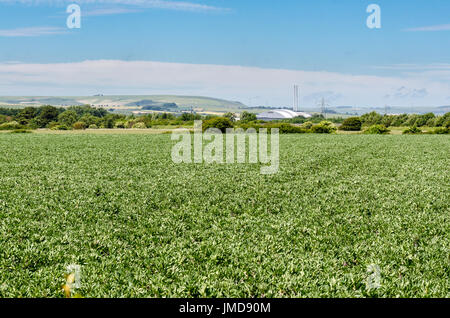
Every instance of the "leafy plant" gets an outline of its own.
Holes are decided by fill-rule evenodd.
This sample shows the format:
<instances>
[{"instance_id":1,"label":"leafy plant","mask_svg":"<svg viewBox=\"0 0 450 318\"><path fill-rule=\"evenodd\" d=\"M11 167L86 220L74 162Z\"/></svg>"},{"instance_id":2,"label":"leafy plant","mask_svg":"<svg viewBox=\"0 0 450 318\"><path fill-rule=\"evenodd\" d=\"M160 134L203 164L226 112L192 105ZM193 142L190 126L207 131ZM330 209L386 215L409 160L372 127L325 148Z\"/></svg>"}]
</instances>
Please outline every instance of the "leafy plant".
<instances>
[{"instance_id":1,"label":"leafy plant","mask_svg":"<svg viewBox=\"0 0 450 318\"><path fill-rule=\"evenodd\" d=\"M362 122L360 118L358 117L351 117L346 119L345 119L339 129L345 131L360 131L362 126Z\"/></svg>"},{"instance_id":2,"label":"leafy plant","mask_svg":"<svg viewBox=\"0 0 450 318\"><path fill-rule=\"evenodd\" d=\"M82 130L86 129L86 124L83 122L79 121L75 123L72 126L73 129L76 130Z\"/></svg>"},{"instance_id":3,"label":"leafy plant","mask_svg":"<svg viewBox=\"0 0 450 318\"><path fill-rule=\"evenodd\" d=\"M418 128L416 127L418 126L415 126L408 128L403 131L403 134L421 134L422 132L422 130Z\"/></svg>"},{"instance_id":4,"label":"leafy plant","mask_svg":"<svg viewBox=\"0 0 450 318\"><path fill-rule=\"evenodd\" d=\"M145 124L146 123L140 122L135 123L132 127L132 128L137 129L143 129L147 128Z\"/></svg>"},{"instance_id":5,"label":"leafy plant","mask_svg":"<svg viewBox=\"0 0 450 318\"><path fill-rule=\"evenodd\" d=\"M203 122L203 131L205 131L210 128L214 128L218 129L223 133L225 133L227 128L234 128L233 124L230 119L222 117L218 117Z\"/></svg>"},{"instance_id":6,"label":"leafy plant","mask_svg":"<svg viewBox=\"0 0 450 318\"><path fill-rule=\"evenodd\" d=\"M240 121L243 123L247 123L258 120L256 114L245 111L241 114Z\"/></svg>"},{"instance_id":7,"label":"leafy plant","mask_svg":"<svg viewBox=\"0 0 450 318\"><path fill-rule=\"evenodd\" d=\"M32 133L32 131L25 129L16 129L10 132L11 133L18 134L22 134L22 133L26 134L28 133Z\"/></svg>"},{"instance_id":8,"label":"leafy plant","mask_svg":"<svg viewBox=\"0 0 450 318\"><path fill-rule=\"evenodd\" d=\"M365 130L364 129L364 134L389 134L390 130L383 125L375 125L371 126Z\"/></svg>"},{"instance_id":9,"label":"leafy plant","mask_svg":"<svg viewBox=\"0 0 450 318\"><path fill-rule=\"evenodd\" d=\"M315 125L312 126L310 130L312 133L321 134L330 134L336 131L337 130L335 126L331 122L327 121L323 121L319 124Z\"/></svg>"},{"instance_id":10,"label":"leafy plant","mask_svg":"<svg viewBox=\"0 0 450 318\"><path fill-rule=\"evenodd\" d=\"M435 129L434 128L433 134L450 134L450 128L443 127L439 127Z\"/></svg>"},{"instance_id":11,"label":"leafy plant","mask_svg":"<svg viewBox=\"0 0 450 318\"><path fill-rule=\"evenodd\" d=\"M22 129L24 126L15 121L11 121L9 122L5 122L7 123L0 124L0 130L13 130Z\"/></svg>"}]
</instances>

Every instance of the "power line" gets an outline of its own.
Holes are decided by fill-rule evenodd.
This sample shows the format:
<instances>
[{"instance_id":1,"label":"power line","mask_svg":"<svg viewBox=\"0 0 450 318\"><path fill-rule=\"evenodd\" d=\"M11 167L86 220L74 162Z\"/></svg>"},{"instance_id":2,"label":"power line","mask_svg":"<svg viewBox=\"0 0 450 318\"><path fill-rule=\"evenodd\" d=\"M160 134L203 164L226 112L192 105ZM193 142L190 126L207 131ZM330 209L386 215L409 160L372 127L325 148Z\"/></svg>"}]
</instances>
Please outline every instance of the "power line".
<instances>
[{"instance_id":1,"label":"power line","mask_svg":"<svg viewBox=\"0 0 450 318\"><path fill-rule=\"evenodd\" d=\"M299 87L298 85L294 85L293 109L294 112L298 112L299 110Z\"/></svg>"},{"instance_id":2,"label":"power line","mask_svg":"<svg viewBox=\"0 0 450 318\"><path fill-rule=\"evenodd\" d=\"M325 102L325 98L323 96L320 103L321 113L324 117L325 118L326 118L326 114L327 108L325 107L330 106Z\"/></svg>"}]
</instances>

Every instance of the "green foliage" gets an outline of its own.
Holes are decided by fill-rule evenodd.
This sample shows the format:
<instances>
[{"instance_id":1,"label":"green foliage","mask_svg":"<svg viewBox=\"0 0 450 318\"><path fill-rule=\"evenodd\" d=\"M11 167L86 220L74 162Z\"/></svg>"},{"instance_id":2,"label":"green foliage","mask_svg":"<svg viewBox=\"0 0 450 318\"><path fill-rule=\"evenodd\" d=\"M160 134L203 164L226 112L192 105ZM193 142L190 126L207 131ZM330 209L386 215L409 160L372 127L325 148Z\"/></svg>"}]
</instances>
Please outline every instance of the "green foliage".
<instances>
[{"instance_id":1,"label":"green foliage","mask_svg":"<svg viewBox=\"0 0 450 318\"><path fill-rule=\"evenodd\" d=\"M422 132L423 131L415 126L412 127L408 128L403 131L403 134L421 134Z\"/></svg>"},{"instance_id":2,"label":"green foliage","mask_svg":"<svg viewBox=\"0 0 450 318\"><path fill-rule=\"evenodd\" d=\"M371 126L365 130L364 131L365 134L387 134L391 131L383 125L373 125Z\"/></svg>"},{"instance_id":3,"label":"green foliage","mask_svg":"<svg viewBox=\"0 0 450 318\"><path fill-rule=\"evenodd\" d=\"M98 108L92 107L89 105L84 105L82 106L72 106L67 109L70 111L74 111L76 112L78 117L82 117L86 115L95 116L93 117L101 118L105 117L108 113L107 109L102 108Z\"/></svg>"},{"instance_id":4,"label":"green foliage","mask_svg":"<svg viewBox=\"0 0 450 318\"><path fill-rule=\"evenodd\" d=\"M319 134L329 134L333 133L337 130L335 126L331 122L327 121L323 121L319 124L315 125L314 124L310 130L312 133Z\"/></svg>"},{"instance_id":5,"label":"green foliage","mask_svg":"<svg viewBox=\"0 0 450 318\"><path fill-rule=\"evenodd\" d=\"M313 122L309 121L305 122L302 124L302 127L306 129L306 130L310 130L313 126L314 125Z\"/></svg>"},{"instance_id":6,"label":"green foliage","mask_svg":"<svg viewBox=\"0 0 450 318\"><path fill-rule=\"evenodd\" d=\"M96 125L100 122L100 118L90 114L85 114L78 120L84 122L88 127L92 125Z\"/></svg>"},{"instance_id":7,"label":"green foliage","mask_svg":"<svg viewBox=\"0 0 450 318\"><path fill-rule=\"evenodd\" d=\"M22 129L23 127L24 126L15 121L10 121L12 122L8 122L1 124L0 125L0 130L13 130Z\"/></svg>"},{"instance_id":8,"label":"green foliage","mask_svg":"<svg viewBox=\"0 0 450 318\"><path fill-rule=\"evenodd\" d=\"M215 128L219 129L222 133L225 133L227 128L232 128L234 127L232 121L227 118L222 117L218 117L205 121L204 121L202 126L204 131L211 128Z\"/></svg>"},{"instance_id":9,"label":"green foliage","mask_svg":"<svg viewBox=\"0 0 450 318\"><path fill-rule=\"evenodd\" d=\"M288 124L281 124L279 128L279 132L282 134L298 134L307 133L307 131L305 128Z\"/></svg>"},{"instance_id":10,"label":"green foliage","mask_svg":"<svg viewBox=\"0 0 450 318\"><path fill-rule=\"evenodd\" d=\"M36 116L37 112L36 108L32 107L27 107L23 109L15 116L15 120L21 124L24 125L28 125L32 119Z\"/></svg>"},{"instance_id":11,"label":"green foliage","mask_svg":"<svg viewBox=\"0 0 450 318\"><path fill-rule=\"evenodd\" d=\"M340 127L339 129L345 131L360 131L362 126L362 122L360 118L358 117L351 117L344 120L344 121Z\"/></svg>"},{"instance_id":12,"label":"green foliage","mask_svg":"<svg viewBox=\"0 0 450 318\"><path fill-rule=\"evenodd\" d=\"M121 129L125 129L127 126L127 122L122 120L118 121L116 121L114 125L114 128Z\"/></svg>"},{"instance_id":13,"label":"green foliage","mask_svg":"<svg viewBox=\"0 0 450 318\"><path fill-rule=\"evenodd\" d=\"M307 122L315 123L319 123L325 120L325 119L324 115L320 114L313 114L312 117L308 118L307 118L300 116L296 117L292 119L281 120L278 122L286 122L296 124L303 124ZM330 120L337 123L340 122L341 122L344 120L341 118L334 117L330 119Z\"/></svg>"},{"instance_id":14,"label":"green foliage","mask_svg":"<svg viewBox=\"0 0 450 318\"><path fill-rule=\"evenodd\" d=\"M16 129L12 131L9 133L19 134L23 134L32 133L32 131L25 129Z\"/></svg>"},{"instance_id":15,"label":"green foliage","mask_svg":"<svg viewBox=\"0 0 450 318\"><path fill-rule=\"evenodd\" d=\"M0 186L0 298L61 297L67 264L81 265L81 288L75 292L88 298L142 298L179 297L352 298L370 297L389 298L444 298L448 296L448 205L450 172L448 168L448 152L450 140L447 136L418 135L411 139L393 135L388 138L366 135L280 135L280 172L272 176L260 175L260 164L230 165L180 165L172 163L170 135L150 135L118 134L112 130L111 134L81 134L72 138L69 134L0 134L0 168L2 172ZM365 286L368 278L367 266L377 264L381 272L381 287L372 291Z\"/></svg>"},{"instance_id":16,"label":"green foliage","mask_svg":"<svg viewBox=\"0 0 450 318\"><path fill-rule=\"evenodd\" d=\"M13 119L9 116L4 115L0 115L0 124L4 124L3 123L11 121Z\"/></svg>"},{"instance_id":17,"label":"green foliage","mask_svg":"<svg viewBox=\"0 0 450 318\"><path fill-rule=\"evenodd\" d=\"M432 132L434 134L449 134L450 132L450 128L442 127L437 127L439 128L435 128Z\"/></svg>"},{"instance_id":18,"label":"green foliage","mask_svg":"<svg viewBox=\"0 0 450 318\"><path fill-rule=\"evenodd\" d=\"M60 112L56 107L50 106L41 106L39 110L39 114L37 118L38 120L39 126L42 128L47 126L50 122L57 121L59 116Z\"/></svg>"},{"instance_id":19,"label":"green foliage","mask_svg":"<svg viewBox=\"0 0 450 318\"><path fill-rule=\"evenodd\" d=\"M78 116L76 112L72 110L67 110L58 115L58 122L62 125L68 126L71 127L77 120Z\"/></svg>"},{"instance_id":20,"label":"green foliage","mask_svg":"<svg viewBox=\"0 0 450 318\"><path fill-rule=\"evenodd\" d=\"M383 116L375 112L371 112L363 115L360 117L361 122L366 126L370 126L374 125L381 124L383 117Z\"/></svg>"},{"instance_id":21,"label":"green foliage","mask_svg":"<svg viewBox=\"0 0 450 318\"><path fill-rule=\"evenodd\" d=\"M241 123L247 123L258 120L256 114L245 111L241 114L241 115L240 119Z\"/></svg>"},{"instance_id":22,"label":"green foliage","mask_svg":"<svg viewBox=\"0 0 450 318\"><path fill-rule=\"evenodd\" d=\"M145 124L146 123L140 122L135 123L132 127L132 128L137 129L143 129L147 128Z\"/></svg>"},{"instance_id":23,"label":"green foliage","mask_svg":"<svg viewBox=\"0 0 450 318\"><path fill-rule=\"evenodd\" d=\"M434 119L435 119L435 115L432 113L426 113L428 114L420 115L419 115L415 123L416 126L418 127L422 127L426 125L427 123L428 122Z\"/></svg>"},{"instance_id":24,"label":"green foliage","mask_svg":"<svg viewBox=\"0 0 450 318\"><path fill-rule=\"evenodd\" d=\"M52 130L69 130L69 128L65 125L55 125L50 128Z\"/></svg>"},{"instance_id":25,"label":"green foliage","mask_svg":"<svg viewBox=\"0 0 450 318\"><path fill-rule=\"evenodd\" d=\"M223 117L228 118L231 122L235 122L236 120L236 115L233 113L229 112L225 114L224 113Z\"/></svg>"},{"instance_id":26,"label":"green foliage","mask_svg":"<svg viewBox=\"0 0 450 318\"><path fill-rule=\"evenodd\" d=\"M82 130L86 129L86 123L79 121L75 123L72 126L73 129L76 130Z\"/></svg>"},{"instance_id":27,"label":"green foliage","mask_svg":"<svg viewBox=\"0 0 450 318\"><path fill-rule=\"evenodd\" d=\"M403 115L394 116L392 121L390 125L390 126L395 127L400 127L405 126L405 123L408 118L408 115L406 114L401 114ZM388 126L386 125L385 125L386 127Z\"/></svg>"},{"instance_id":28,"label":"green foliage","mask_svg":"<svg viewBox=\"0 0 450 318\"><path fill-rule=\"evenodd\" d=\"M444 122L443 127L450 128L450 119L448 119Z\"/></svg>"},{"instance_id":29,"label":"green foliage","mask_svg":"<svg viewBox=\"0 0 450 318\"><path fill-rule=\"evenodd\" d=\"M197 120L201 120L202 119L201 115L190 113L183 113L180 117L180 119L184 122Z\"/></svg>"}]
</instances>

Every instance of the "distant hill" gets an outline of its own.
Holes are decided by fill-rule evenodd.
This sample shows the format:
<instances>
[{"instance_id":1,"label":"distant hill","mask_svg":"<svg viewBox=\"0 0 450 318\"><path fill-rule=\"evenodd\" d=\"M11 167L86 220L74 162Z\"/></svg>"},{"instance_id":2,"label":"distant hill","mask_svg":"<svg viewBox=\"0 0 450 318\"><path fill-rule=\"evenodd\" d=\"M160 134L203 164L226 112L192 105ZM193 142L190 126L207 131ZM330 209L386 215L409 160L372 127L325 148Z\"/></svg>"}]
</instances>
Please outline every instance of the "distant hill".
<instances>
[{"instance_id":1,"label":"distant hill","mask_svg":"<svg viewBox=\"0 0 450 318\"><path fill-rule=\"evenodd\" d=\"M156 95L118 95L104 96L100 94L93 96L69 96L65 97L39 96L28 96L14 97L8 96L0 97L0 105L7 106L37 106L42 105L65 106L89 104L98 107L102 107L119 111L136 111L141 110L145 107L152 106L165 107L172 111L176 110L180 111L187 110L193 110L199 112L219 112L238 111L246 106L239 102L208 97L196 96Z\"/></svg>"}]
</instances>

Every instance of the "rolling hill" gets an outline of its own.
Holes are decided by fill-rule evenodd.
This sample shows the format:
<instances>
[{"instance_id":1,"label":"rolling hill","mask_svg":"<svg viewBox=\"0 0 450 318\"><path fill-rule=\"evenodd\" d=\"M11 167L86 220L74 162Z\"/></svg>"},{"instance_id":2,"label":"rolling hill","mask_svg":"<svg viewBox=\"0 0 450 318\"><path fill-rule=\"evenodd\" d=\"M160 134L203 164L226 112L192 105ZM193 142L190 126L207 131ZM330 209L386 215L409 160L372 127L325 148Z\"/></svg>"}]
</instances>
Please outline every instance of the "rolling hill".
<instances>
[{"instance_id":1,"label":"rolling hill","mask_svg":"<svg viewBox=\"0 0 450 318\"><path fill-rule=\"evenodd\" d=\"M194 110L198 112L217 112L219 113L238 110L246 106L239 102L208 97L196 96L156 95L113 95L111 96L97 95L95 96L68 96L64 97L40 96L0 96L0 105L7 106L35 106L44 105L63 106L80 105L87 104L123 112L128 112L140 110L146 106L164 107L166 105L171 105L176 104L176 109L180 111L187 110Z\"/></svg>"}]
</instances>

